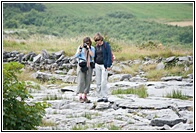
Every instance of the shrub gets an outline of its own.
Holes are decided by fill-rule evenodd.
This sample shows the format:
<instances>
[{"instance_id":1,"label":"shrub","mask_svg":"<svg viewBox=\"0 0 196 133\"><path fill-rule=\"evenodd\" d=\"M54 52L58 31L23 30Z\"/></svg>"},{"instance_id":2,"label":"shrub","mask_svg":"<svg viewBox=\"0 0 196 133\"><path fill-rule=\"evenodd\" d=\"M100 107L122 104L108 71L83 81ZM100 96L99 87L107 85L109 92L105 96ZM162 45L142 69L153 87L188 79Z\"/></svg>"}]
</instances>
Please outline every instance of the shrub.
<instances>
[{"instance_id":1,"label":"shrub","mask_svg":"<svg viewBox=\"0 0 196 133\"><path fill-rule=\"evenodd\" d=\"M131 13L119 11L114 12L110 13L109 13L106 15L112 18L116 18L125 19L131 19L136 17Z\"/></svg>"},{"instance_id":2,"label":"shrub","mask_svg":"<svg viewBox=\"0 0 196 133\"><path fill-rule=\"evenodd\" d=\"M18 81L17 76L14 74L20 72L21 68L24 66L16 62L9 62L11 63L3 64L3 129L6 130L29 130L36 129L36 125L37 126L42 123L42 118L45 114L45 110L44 109L49 106L45 102L41 103L40 102L34 103L28 103L25 101L29 98L33 98L28 92L28 88L27 90L24 82L22 82Z\"/></svg>"}]
</instances>

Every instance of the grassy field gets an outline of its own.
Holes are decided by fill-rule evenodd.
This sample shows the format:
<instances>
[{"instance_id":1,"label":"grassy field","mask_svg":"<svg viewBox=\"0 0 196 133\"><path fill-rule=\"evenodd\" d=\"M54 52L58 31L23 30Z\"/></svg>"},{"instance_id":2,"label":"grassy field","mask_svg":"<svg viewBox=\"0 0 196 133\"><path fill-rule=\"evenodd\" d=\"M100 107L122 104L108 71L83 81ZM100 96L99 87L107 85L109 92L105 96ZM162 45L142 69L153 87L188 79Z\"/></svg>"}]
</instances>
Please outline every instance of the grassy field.
<instances>
[{"instance_id":1,"label":"grassy field","mask_svg":"<svg viewBox=\"0 0 196 133\"><path fill-rule=\"evenodd\" d=\"M13 39L5 40L4 39L3 46L3 50L6 51L11 51L15 50L26 53L32 51L38 54L44 49L48 51L49 53L56 52L64 49L66 57L67 56L74 56L75 53L77 48L82 42L83 36L75 38L49 38L42 36L43 37L35 36L27 40L21 41ZM114 44L122 48L121 49L120 51L114 51L115 57L116 55L116 60L131 60L145 57L146 56L153 58L160 57L178 56L189 55L193 55L193 51L192 47L190 47L179 45L163 46L161 44L157 44L162 46L159 47L151 47L153 48L148 47L142 48L137 46L133 44L130 44L121 40L114 40L116 41L111 41L113 45ZM91 38L93 41L92 37Z\"/></svg>"},{"instance_id":2,"label":"grassy field","mask_svg":"<svg viewBox=\"0 0 196 133\"><path fill-rule=\"evenodd\" d=\"M164 3L141 3L137 2L137 3L132 2L122 3L102 3L98 2L96 3L44 3L47 7L46 11L48 11L59 16L68 15L79 17L100 17L105 15L111 12L122 11L134 14L135 15L137 19L144 19L155 20L161 22L178 21L189 20L193 20L193 11L192 4L190 3L170 3L172 2Z\"/></svg>"}]
</instances>

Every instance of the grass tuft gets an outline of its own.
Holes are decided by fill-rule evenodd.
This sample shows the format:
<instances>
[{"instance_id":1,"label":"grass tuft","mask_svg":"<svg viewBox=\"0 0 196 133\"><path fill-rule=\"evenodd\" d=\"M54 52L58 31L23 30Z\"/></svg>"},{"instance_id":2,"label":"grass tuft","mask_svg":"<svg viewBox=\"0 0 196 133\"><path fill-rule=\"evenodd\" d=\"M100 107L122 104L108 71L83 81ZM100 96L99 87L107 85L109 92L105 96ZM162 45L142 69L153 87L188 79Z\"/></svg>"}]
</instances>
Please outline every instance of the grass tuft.
<instances>
[{"instance_id":1,"label":"grass tuft","mask_svg":"<svg viewBox=\"0 0 196 133\"><path fill-rule=\"evenodd\" d=\"M134 88L124 89L126 90L120 89L114 90L112 91L112 95L125 94L135 94L139 96L141 98L146 98L148 96L147 91L147 90L144 85L140 85L142 86L138 86L140 87L135 89Z\"/></svg>"},{"instance_id":2,"label":"grass tuft","mask_svg":"<svg viewBox=\"0 0 196 133\"><path fill-rule=\"evenodd\" d=\"M183 93L179 90L173 90L172 93L167 93L166 96L168 98L172 98L184 100L188 100L189 99L186 95L182 94Z\"/></svg>"}]
</instances>

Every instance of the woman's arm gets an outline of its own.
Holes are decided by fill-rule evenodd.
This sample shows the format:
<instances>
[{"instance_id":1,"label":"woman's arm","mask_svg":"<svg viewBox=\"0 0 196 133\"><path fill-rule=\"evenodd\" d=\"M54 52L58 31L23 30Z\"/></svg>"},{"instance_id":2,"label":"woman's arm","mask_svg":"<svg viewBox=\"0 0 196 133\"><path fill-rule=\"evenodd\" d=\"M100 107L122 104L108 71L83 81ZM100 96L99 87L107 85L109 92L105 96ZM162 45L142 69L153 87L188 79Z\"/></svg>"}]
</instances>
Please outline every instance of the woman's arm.
<instances>
[{"instance_id":1,"label":"woman's arm","mask_svg":"<svg viewBox=\"0 0 196 133\"><path fill-rule=\"evenodd\" d=\"M95 56L95 48L91 46L91 50L89 47L89 54L93 59Z\"/></svg>"},{"instance_id":2,"label":"woman's arm","mask_svg":"<svg viewBox=\"0 0 196 133\"><path fill-rule=\"evenodd\" d=\"M75 56L77 59L80 55L82 51L82 49L80 45L77 49L76 54L75 52Z\"/></svg>"}]
</instances>

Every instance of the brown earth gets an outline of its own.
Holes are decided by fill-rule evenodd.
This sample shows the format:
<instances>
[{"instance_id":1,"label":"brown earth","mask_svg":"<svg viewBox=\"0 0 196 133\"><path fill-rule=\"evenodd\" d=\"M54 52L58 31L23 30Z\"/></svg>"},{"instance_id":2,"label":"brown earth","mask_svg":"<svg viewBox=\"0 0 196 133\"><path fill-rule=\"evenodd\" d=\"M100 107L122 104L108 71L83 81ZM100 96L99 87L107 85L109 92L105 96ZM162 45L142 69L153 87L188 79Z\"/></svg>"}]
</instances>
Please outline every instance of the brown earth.
<instances>
[{"instance_id":1,"label":"brown earth","mask_svg":"<svg viewBox=\"0 0 196 133\"><path fill-rule=\"evenodd\" d=\"M171 25L175 25L183 27L188 26L193 26L193 21L184 21L180 22L173 22L165 23Z\"/></svg>"}]
</instances>

